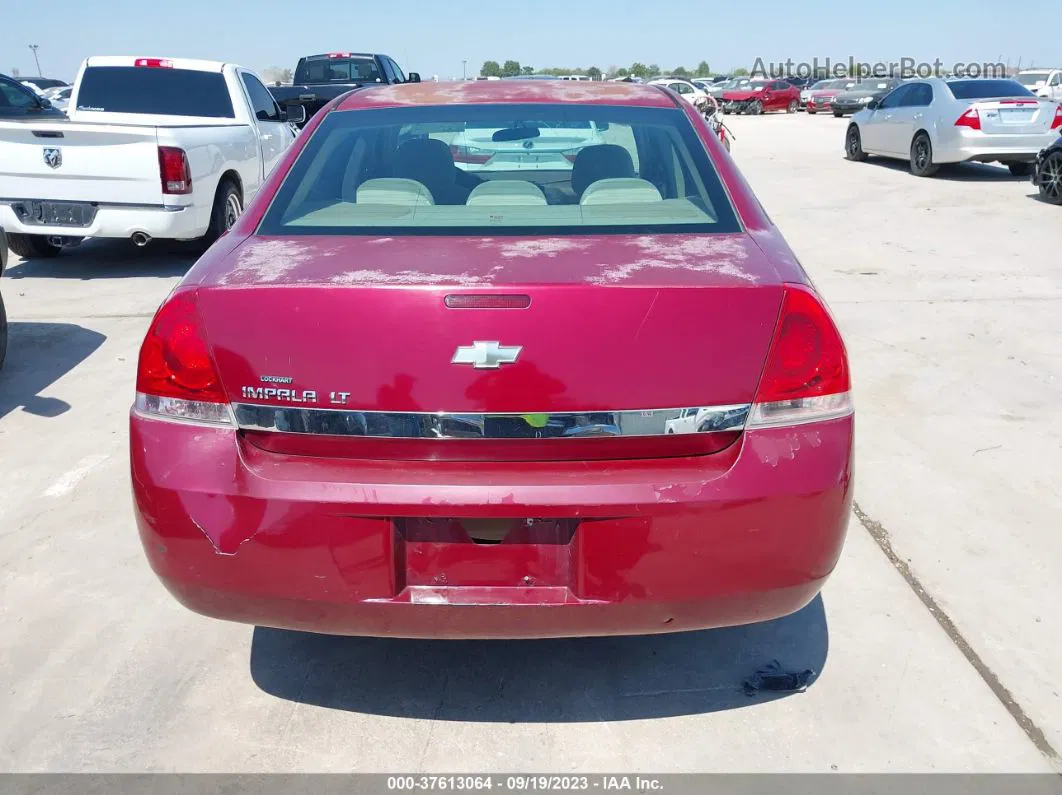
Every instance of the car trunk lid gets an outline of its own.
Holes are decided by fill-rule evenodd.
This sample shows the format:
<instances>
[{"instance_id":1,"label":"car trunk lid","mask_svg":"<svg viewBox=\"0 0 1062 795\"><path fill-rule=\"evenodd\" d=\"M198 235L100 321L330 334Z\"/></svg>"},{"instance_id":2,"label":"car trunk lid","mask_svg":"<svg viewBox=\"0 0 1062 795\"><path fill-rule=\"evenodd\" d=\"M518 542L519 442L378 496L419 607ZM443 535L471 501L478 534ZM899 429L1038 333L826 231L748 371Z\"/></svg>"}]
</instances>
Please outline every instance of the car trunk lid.
<instances>
[{"instance_id":1,"label":"car trunk lid","mask_svg":"<svg viewBox=\"0 0 1062 795\"><path fill-rule=\"evenodd\" d=\"M674 455L714 452L734 440L733 426L742 424L741 408L752 402L777 319L783 289L763 254L746 235L688 236L584 239L358 238L303 240L252 239L234 253L234 268L200 284L199 306L224 387L233 404L258 408L236 413L252 442L278 452L359 457L519 460ZM721 409L704 427L702 408Z\"/></svg>"},{"instance_id":2,"label":"car trunk lid","mask_svg":"<svg viewBox=\"0 0 1062 795\"><path fill-rule=\"evenodd\" d=\"M981 100L970 105L970 109L976 111L980 119L981 131L986 134L1011 135L1020 135L1048 133L1054 120L1057 103L1031 98L1005 98L1001 99Z\"/></svg>"}]
</instances>

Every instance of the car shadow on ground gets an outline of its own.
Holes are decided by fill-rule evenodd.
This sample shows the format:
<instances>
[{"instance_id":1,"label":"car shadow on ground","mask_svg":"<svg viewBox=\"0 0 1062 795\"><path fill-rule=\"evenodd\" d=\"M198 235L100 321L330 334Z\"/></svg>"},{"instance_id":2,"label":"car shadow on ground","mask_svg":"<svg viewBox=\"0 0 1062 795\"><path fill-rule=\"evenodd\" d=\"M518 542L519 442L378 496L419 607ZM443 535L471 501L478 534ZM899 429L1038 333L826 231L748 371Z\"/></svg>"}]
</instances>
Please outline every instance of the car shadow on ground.
<instances>
[{"instance_id":1,"label":"car shadow on ground","mask_svg":"<svg viewBox=\"0 0 1062 795\"><path fill-rule=\"evenodd\" d=\"M792 695L784 692L744 693L743 682L761 667L777 659L785 669L822 673L828 653L828 630L821 596L795 615L760 624L716 630L634 637L506 641L445 641L336 637L257 627L253 634L250 664L252 679L263 691L282 699L338 710L406 718L490 722L582 722L631 720L708 713L745 707Z\"/></svg>"},{"instance_id":2,"label":"car shadow on ground","mask_svg":"<svg viewBox=\"0 0 1062 795\"><path fill-rule=\"evenodd\" d=\"M0 418L19 408L31 414L44 417L60 416L71 408L69 404L57 398L41 397L40 393L91 355L106 339L105 335L75 324L47 322L10 322L6 360L0 372Z\"/></svg>"},{"instance_id":3,"label":"car shadow on ground","mask_svg":"<svg viewBox=\"0 0 1062 795\"><path fill-rule=\"evenodd\" d=\"M942 164L939 171L931 179L940 179L948 181L967 182L1027 182L1031 180L1031 175L1021 176L1013 176L1006 167L998 164L968 163ZM910 167L907 161L871 156L864 162L897 171L909 172Z\"/></svg>"},{"instance_id":4,"label":"car shadow on ground","mask_svg":"<svg viewBox=\"0 0 1062 795\"><path fill-rule=\"evenodd\" d=\"M37 258L10 263L4 274L4 279L16 279L38 277L46 278L89 279L139 277L169 278L184 275L204 251L202 244L192 242L184 243L176 241L155 241L141 248L126 240L91 240L75 247L66 248L53 258Z\"/></svg>"}]
</instances>

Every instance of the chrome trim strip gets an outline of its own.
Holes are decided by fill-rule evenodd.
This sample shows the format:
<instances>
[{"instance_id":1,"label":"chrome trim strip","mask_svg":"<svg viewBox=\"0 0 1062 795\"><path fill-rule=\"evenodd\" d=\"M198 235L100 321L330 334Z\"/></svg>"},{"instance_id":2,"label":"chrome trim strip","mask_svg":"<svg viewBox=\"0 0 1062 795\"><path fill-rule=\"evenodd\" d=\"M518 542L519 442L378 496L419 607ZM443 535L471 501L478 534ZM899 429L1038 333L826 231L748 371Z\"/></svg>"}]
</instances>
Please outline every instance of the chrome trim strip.
<instances>
[{"instance_id":1,"label":"chrome trim strip","mask_svg":"<svg viewBox=\"0 0 1062 795\"><path fill-rule=\"evenodd\" d=\"M518 413L380 412L309 408L238 403L232 406L237 425L242 430L299 434L375 438L427 439L495 439L621 437L652 437L660 435L738 431L743 429L751 408L751 404L688 408L600 412Z\"/></svg>"}]
</instances>

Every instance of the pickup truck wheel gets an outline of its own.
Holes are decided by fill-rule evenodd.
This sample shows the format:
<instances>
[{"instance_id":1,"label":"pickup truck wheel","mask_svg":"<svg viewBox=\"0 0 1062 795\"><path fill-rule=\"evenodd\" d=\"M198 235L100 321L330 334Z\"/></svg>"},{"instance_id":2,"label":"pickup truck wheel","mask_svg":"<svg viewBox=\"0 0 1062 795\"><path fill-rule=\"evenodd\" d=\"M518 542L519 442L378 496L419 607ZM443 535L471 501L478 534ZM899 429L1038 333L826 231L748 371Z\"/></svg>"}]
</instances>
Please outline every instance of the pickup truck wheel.
<instances>
[{"instance_id":1,"label":"pickup truck wheel","mask_svg":"<svg viewBox=\"0 0 1062 795\"><path fill-rule=\"evenodd\" d=\"M226 180L219 185L212 210L211 223L204 241L211 244L231 228L239 218L243 210L242 195L239 189L233 182Z\"/></svg>"},{"instance_id":2,"label":"pickup truck wheel","mask_svg":"<svg viewBox=\"0 0 1062 795\"><path fill-rule=\"evenodd\" d=\"M23 259L53 258L59 254L61 248L50 243L46 236L23 234L8 234L7 238L10 250Z\"/></svg>"},{"instance_id":3,"label":"pickup truck wheel","mask_svg":"<svg viewBox=\"0 0 1062 795\"><path fill-rule=\"evenodd\" d=\"M5 308L3 303L2 296L0 296L0 368L2 368L6 354L8 333L8 326Z\"/></svg>"}]
</instances>

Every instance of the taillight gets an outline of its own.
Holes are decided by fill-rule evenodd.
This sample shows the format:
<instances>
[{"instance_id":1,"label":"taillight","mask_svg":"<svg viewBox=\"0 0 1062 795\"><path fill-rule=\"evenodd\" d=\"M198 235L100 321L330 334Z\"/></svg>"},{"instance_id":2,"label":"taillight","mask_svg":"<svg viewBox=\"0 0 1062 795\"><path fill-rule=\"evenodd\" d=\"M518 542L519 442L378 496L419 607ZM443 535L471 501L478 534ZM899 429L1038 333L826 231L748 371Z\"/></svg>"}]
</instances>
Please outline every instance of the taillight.
<instances>
[{"instance_id":1,"label":"taillight","mask_svg":"<svg viewBox=\"0 0 1062 795\"><path fill-rule=\"evenodd\" d=\"M489 162L494 154L477 148L465 145L450 145L450 151L455 163L474 164L485 164Z\"/></svg>"},{"instance_id":2,"label":"taillight","mask_svg":"<svg viewBox=\"0 0 1062 795\"><path fill-rule=\"evenodd\" d=\"M137 396L136 407L140 412L172 418L224 424L231 424L227 401L201 327L194 292L176 292L157 312L140 350L136 386Z\"/></svg>"},{"instance_id":3,"label":"taillight","mask_svg":"<svg viewBox=\"0 0 1062 795\"><path fill-rule=\"evenodd\" d=\"M192 193L192 180L189 163L186 152L180 148L160 146L158 152L162 189L163 194L172 195L185 195Z\"/></svg>"},{"instance_id":4,"label":"taillight","mask_svg":"<svg viewBox=\"0 0 1062 795\"><path fill-rule=\"evenodd\" d=\"M134 65L137 67L156 68L173 68L173 62L169 60L156 58L139 58L134 61Z\"/></svg>"},{"instance_id":5,"label":"taillight","mask_svg":"<svg viewBox=\"0 0 1062 795\"><path fill-rule=\"evenodd\" d=\"M1062 103L1056 107L1054 118L1050 129L1062 129Z\"/></svg>"},{"instance_id":6,"label":"taillight","mask_svg":"<svg viewBox=\"0 0 1062 795\"><path fill-rule=\"evenodd\" d=\"M974 130L981 130L981 123L978 111L972 108L962 114L956 121L954 126L961 127L967 127Z\"/></svg>"},{"instance_id":7,"label":"taillight","mask_svg":"<svg viewBox=\"0 0 1062 795\"><path fill-rule=\"evenodd\" d=\"M747 425L748 428L798 424L842 417L852 413L849 371L845 347L834 322L824 305L810 289L795 285L785 285L782 306L774 336Z\"/></svg>"}]
</instances>

